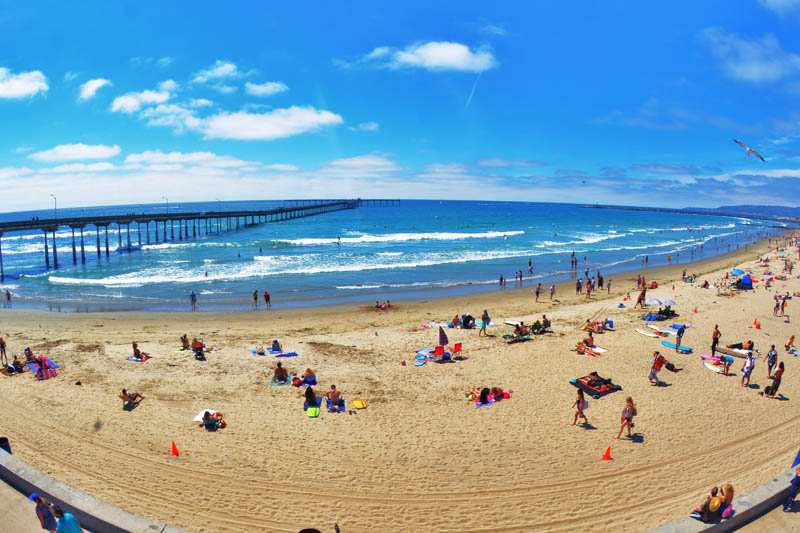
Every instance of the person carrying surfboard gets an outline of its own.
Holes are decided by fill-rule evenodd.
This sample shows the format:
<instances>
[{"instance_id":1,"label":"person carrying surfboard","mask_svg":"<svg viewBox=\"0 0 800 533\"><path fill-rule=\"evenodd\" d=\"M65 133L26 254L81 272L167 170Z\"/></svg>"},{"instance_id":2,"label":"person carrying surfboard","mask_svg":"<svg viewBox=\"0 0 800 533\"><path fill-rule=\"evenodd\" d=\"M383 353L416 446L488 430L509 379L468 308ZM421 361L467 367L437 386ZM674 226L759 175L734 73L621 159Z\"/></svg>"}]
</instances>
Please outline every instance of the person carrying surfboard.
<instances>
[{"instance_id":1,"label":"person carrying surfboard","mask_svg":"<svg viewBox=\"0 0 800 533\"><path fill-rule=\"evenodd\" d=\"M675 348L676 353L680 353L681 349L682 338L685 332L685 325L681 324L676 333L676 337Z\"/></svg>"}]
</instances>

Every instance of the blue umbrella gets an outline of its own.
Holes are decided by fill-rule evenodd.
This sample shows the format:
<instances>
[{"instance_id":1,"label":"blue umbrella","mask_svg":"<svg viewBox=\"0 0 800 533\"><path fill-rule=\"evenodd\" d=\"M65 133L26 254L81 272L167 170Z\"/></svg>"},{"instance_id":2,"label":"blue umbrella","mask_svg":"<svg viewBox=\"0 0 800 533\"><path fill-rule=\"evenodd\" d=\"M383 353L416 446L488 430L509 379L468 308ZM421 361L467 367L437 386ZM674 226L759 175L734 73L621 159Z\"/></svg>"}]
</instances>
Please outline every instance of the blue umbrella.
<instances>
[{"instance_id":1,"label":"blue umbrella","mask_svg":"<svg viewBox=\"0 0 800 533\"><path fill-rule=\"evenodd\" d=\"M730 273L735 276L739 276L744 274L746 273L742 270L738 268L735 268L731 270Z\"/></svg>"}]
</instances>

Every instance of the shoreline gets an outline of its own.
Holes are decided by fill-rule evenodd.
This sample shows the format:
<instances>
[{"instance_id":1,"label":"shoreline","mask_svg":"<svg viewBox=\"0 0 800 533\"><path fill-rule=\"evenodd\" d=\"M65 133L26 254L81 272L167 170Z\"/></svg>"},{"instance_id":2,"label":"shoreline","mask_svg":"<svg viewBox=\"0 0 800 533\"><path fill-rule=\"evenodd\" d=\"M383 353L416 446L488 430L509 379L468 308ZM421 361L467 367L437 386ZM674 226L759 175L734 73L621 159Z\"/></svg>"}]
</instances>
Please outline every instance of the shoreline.
<instances>
[{"instance_id":1,"label":"shoreline","mask_svg":"<svg viewBox=\"0 0 800 533\"><path fill-rule=\"evenodd\" d=\"M249 314L254 313L300 313L325 309L344 311L371 307L371 298L363 298L355 295L346 301L320 300L292 304L267 311L260 301L258 309L247 309L247 304L229 302L211 305L222 309L204 310L202 298L195 313L181 309L116 309L110 305L104 310L101 305L93 304L97 309L80 309L80 303L70 300L35 301L29 300L16 300L11 311L18 312L52 313L76 315L103 315L108 314L135 315L163 314L167 315L198 314L209 316ZM394 296L393 307L413 305L418 302L457 300L478 300L487 296L490 301L494 300L493 294L514 294L518 291L532 291L537 283L543 283L541 304L547 302L549 285L554 284L556 288L556 297L563 301L564 294L574 294L575 273L579 276L583 273L580 268L569 274L571 279L553 282L548 280L563 278L559 273L546 274L539 278L526 276L521 287L512 281L507 288L499 289L496 282L482 286L467 284L446 288L432 288L402 291L408 296ZM681 262L679 258L673 263L615 271L601 271L605 279L615 281L611 295L618 294L617 280L621 279L627 281L642 273L648 280L669 273L669 282L676 281L674 272L680 273L684 268L689 273L702 274L707 264L712 266L733 261L756 248L761 249L770 239L780 239L791 231L787 229L778 235L752 242L736 250L692 261ZM609 297L604 288L599 296L595 291L595 300L601 296ZM666 255L666 253L650 254L651 258ZM598 270L590 267L590 276ZM634 261L637 255L623 263ZM182 309L189 304L180 304ZM380 301L387 299L381 296Z\"/></svg>"},{"instance_id":2,"label":"shoreline","mask_svg":"<svg viewBox=\"0 0 800 533\"><path fill-rule=\"evenodd\" d=\"M310 525L328 531L336 521L346 531L538 531L575 531L590 517L598 528L640 532L686 515L711 486L730 481L742 495L786 468L794 454L800 422L795 403L800 400L800 359L781 355L788 368L781 390L786 400L767 400L738 385L738 377L725 378L704 368L694 356L665 355L684 371L661 376L668 386L654 387L647 382L648 364L659 343L635 333L641 311L616 308L638 272L614 277L614 291L596 298L575 297L572 282L559 284L556 302L534 303L529 287L458 297L401 302L390 313L354 305L241 313L115 313L65 314L30 311L4 312L2 332L14 354L27 345L62 364L60 376L40 383L27 376L4 378L0 394L9 423L3 427L20 459L67 484L128 511L194 531L295 531ZM752 335L758 347L783 341L795 326L770 316L772 291L759 289L730 298L679 281L684 264L651 268L644 273L661 284L652 296L676 298L682 319L693 322L685 341L700 351L712 326L719 321L725 343ZM436 341L436 329L419 329L421 322L449 320L456 312L477 315L487 307L495 321L538 318L545 312L553 321L554 334L510 346L503 341L504 326L490 328L488 337L479 337L476 330L447 329L451 344L462 342L467 359L451 365L404 366L400 363ZM270 370L279 360L292 371L316 369L320 393L335 382L348 401L363 397L369 407L352 415L324 413L313 421L302 412L302 390L267 386ZM571 427L575 390L568 381L593 371L624 386L624 391L589 403L590 428ZM770 247L766 241L728 255L698 262L686 270L708 280L718 279L733 266L750 265ZM597 338L609 352L598 358L578 357L573 350L585 319L610 317L618 328ZM511 399L483 410L464 402L464 389L473 386L501 386L514 391ZM627 395L634 397L640 413L635 422L643 441L615 440L622 403ZM295 360L251 357L249 346L275 338L300 355ZM176 350L181 333L204 338L214 349L203 364ZM191 422L197 411L211 408L225 412L228 428L209 434ZM142 393L146 399L132 412L121 411L116 395L123 386ZM133 340L154 357L146 364L127 362ZM753 380L763 388L767 369L759 362ZM800 290L794 275L773 290ZM282 503L278 507L261 504L265 492ZM599 460L609 443L613 448L613 462ZM168 455L171 440L182 450L179 459ZM749 327L755 315L765 324L762 331ZM130 498L130 485L138 486L138 498ZM441 506L440 494L448 494L448 506Z\"/></svg>"}]
</instances>

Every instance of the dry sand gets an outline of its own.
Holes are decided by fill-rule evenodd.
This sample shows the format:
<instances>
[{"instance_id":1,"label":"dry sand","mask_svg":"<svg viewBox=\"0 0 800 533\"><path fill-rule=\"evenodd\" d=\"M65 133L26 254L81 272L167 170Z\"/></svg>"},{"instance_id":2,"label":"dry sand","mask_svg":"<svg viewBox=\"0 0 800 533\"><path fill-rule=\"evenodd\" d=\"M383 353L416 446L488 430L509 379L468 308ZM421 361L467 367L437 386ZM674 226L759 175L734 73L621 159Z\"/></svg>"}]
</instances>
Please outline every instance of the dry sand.
<instances>
[{"instance_id":1,"label":"dry sand","mask_svg":"<svg viewBox=\"0 0 800 533\"><path fill-rule=\"evenodd\" d=\"M571 286L559 287L560 303L534 303L529 289L407 303L387 313L352 306L233 314L58 314L24 311L0 312L0 331L16 354L27 344L57 360L64 369L56 379L36 383L29 374L0 380L1 429L21 459L65 482L133 512L197 531L294 531L311 526L330 532L337 521L343 531L561 531L594 530L638 531L686 516L712 485L731 481L740 495L788 468L800 436L800 359L783 354L782 344L798 327L770 315L773 291L800 291L797 278L730 298L679 281L681 266L646 272L663 285L650 295L676 298L683 321L692 323L683 343L706 352L714 323L720 323L724 344L751 337L764 354L771 343L779 344L786 371L781 390L787 401L769 400L739 386L740 359L734 367L737 377L723 377L704 368L697 356L666 355L685 371L660 375L670 386L654 387L647 382L650 359L659 342L636 334L642 312L616 308L623 293L634 286L635 274L614 277L614 294L589 301L575 299ZM478 337L478 331L448 330L451 342L463 342L466 361L445 365L401 366L400 360L413 361L415 350L435 344L436 330L409 331L427 320L445 320L467 311L478 317L485 306L498 324L511 317L529 322L545 313L553 319L555 334L510 346L501 340L506 327L490 327L491 338ZM300 357L282 360L290 369L316 368L321 392L334 382L348 399L365 398L370 407L353 415L323 413L318 420L305 417L301 390L266 385L273 358L249 356L250 345L277 337ZM591 402L587 414L595 430L571 426L575 390L567 380L595 370L624 386L625 390ZM585 318L608 316L617 322L619 331L597 336L609 353L593 359L572 352ZM735 255L689 266L709 280L736 263L750 268L766 243ZM464 400L464 390L472 385L512 388L513 399L478 410ZM615 441L620 411L628 394L635 399L639 412L635 425L644 442ZM218 349L203 364L176 350L181 333L202 337ZM197 428L191 419L203 407L223 410L230 427L213 434ZM148 398L133 412L124 412L117 397L122 386L142 393ZM145 365L126 361L132 339L155 357ZM752 380L762 388L767 384L765 363L759 360ZM179 459L168 455L171 440L182 450ZM599 459L609 444L615 458L609 463ZM755 317L764 325L760 331L750 327ZM790 315L799 300L789 302Z\"/></svg>"}]
</instances>

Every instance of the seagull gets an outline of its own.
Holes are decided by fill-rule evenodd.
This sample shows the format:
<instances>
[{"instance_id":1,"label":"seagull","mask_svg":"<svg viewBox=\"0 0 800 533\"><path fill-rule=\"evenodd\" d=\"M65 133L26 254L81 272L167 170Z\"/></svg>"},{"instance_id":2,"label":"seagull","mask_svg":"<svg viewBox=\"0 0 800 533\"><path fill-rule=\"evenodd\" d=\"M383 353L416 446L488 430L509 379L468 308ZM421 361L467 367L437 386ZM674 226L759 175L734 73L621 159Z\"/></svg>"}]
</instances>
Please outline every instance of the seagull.
<instances>
[{"instance_id":1,"label":"seagull","mask_svg":"<svg viewBox=\"0 0 800 533\"><path fill-rule=\"evenodd\" d=\"M765 158L757 151L746 144L742 140L733 139L734 142L742 148L743 148L748 156L755 156L763 162L765 162Z\"/></svg>"}]
</instances>

